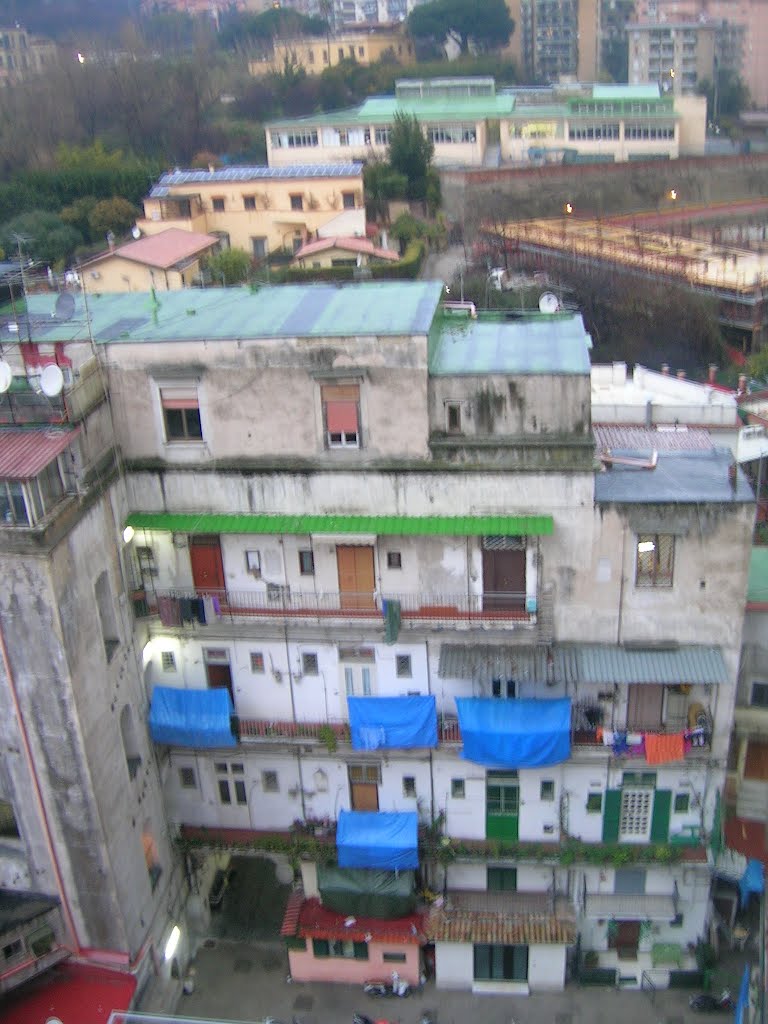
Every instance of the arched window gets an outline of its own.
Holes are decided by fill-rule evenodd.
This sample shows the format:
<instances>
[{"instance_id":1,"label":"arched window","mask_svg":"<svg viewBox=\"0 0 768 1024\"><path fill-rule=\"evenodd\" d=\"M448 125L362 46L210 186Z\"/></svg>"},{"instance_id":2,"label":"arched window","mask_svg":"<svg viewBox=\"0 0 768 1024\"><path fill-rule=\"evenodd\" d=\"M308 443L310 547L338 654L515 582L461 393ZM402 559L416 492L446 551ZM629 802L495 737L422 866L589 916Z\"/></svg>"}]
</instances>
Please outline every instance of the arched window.
<instances>
[{"instance_id":1,"label":"arched window","mask_svg":"<svg viewBox=\"0 0 768 1024\"><path fill-rule=\"evenodd\" d=\"M120 716L120 728L124 752L130 778L134 780L142 763L132 711L129 705L125 705L122 709Z\"/></svg>"},{"instance_id":2,"label":"arched window","mask_svg":"<svg viewBox=\"0 0 768 1024\"><path fill-rule=\"evenodd\" d=\"M107 661L110 661L120 642L119 633L110 584L106 569L98 577L94 586L94 591Z\"/></svg>"}]
</instances>

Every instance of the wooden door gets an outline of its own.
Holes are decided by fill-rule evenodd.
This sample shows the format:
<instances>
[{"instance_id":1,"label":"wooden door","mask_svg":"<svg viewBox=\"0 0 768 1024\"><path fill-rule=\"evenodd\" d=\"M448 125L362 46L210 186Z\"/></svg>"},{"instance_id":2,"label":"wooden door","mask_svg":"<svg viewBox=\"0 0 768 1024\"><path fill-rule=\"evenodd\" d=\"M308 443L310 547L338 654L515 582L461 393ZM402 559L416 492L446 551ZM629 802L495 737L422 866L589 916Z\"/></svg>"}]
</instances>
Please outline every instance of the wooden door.
<instances>
[{"instance_id":1,"label":"wooden door","mask_svg":"<svg viewBox=\"0 0 768 1024\"><path fill-rule=\"evenodd\" d=\"M345 609L375 609L374 592L375 586L374 563L374 548L369 546L340 545L336 547L340 598L340 608Z\"/></svg>"},{"instance_id":2,"label":"wooden door","mask_svg":"<svg viewBox=\"0 0 768 1024\"><path fill-rule=\"evenodd\" d=\"M525 610L526 572L526 550L483 550L483 610Z\"/></svg>"},{"instance_id":3,"label":"wooden door","mask_svg":"<svg viewBox=\"0 0 768 1024\"><path fill-rule=\"evenodd\" d=\"M379 807L378 794L378 785L371 783L350 783L351 797L351 805L353 810L362 811L378 811Z\"/></svg>"},{"instance_id":4,"label":"wooden door","mask_svg":"<svg viewBox=\"0 0 768 1024\"><path fill-rule=\"evenodd\" d=\"M198 535L190 538L190 557L194 587L198 592L213 593L220 593L224 591L225 581L219 536L215 535Z\"/></svg>"},{"instance_id":5,"label":"wooden door","mask_svg":"<svg viewBox=\"0 0 768 1024\"><path fill-rule=\"evenodd\" d=\"M659 731L662 727L662 719L664 695L664 686L656 684L630 684L628 688L627 729L634 731Z\"/></svg>"},{"instance_id":6,"label":"wooden door","mask_svg":"<svg viewBox=\"0 0 768 1024\"><path fill-rule=\"evenodd\" d=\"M609 947L616 949L619 960L633 960L637 958L641 924L641 921L618 921L615 930L609 939Z\"/></svg>"},{"instance_id":7,"label":"wooden door","mask_svg":"<svg viewBox=\"0 0 768 1024\"><path fill-rule=\"evenodd\" d=\"M227 688L234 703L234 696L232 684L231 669L228 664L207 664L206 667L208 683L209 688Z\"/></svg>"},{"instance_id":8,"label":"wooden door","mask_svg":"<svg viewBox=\"0 0 768 1024\"><path fill-rule=\"evenodd\" d=\"M753 780L768 781L768 743L750 740L748 743L744 771L744 778Z\"/></svg>"}]
</instances>

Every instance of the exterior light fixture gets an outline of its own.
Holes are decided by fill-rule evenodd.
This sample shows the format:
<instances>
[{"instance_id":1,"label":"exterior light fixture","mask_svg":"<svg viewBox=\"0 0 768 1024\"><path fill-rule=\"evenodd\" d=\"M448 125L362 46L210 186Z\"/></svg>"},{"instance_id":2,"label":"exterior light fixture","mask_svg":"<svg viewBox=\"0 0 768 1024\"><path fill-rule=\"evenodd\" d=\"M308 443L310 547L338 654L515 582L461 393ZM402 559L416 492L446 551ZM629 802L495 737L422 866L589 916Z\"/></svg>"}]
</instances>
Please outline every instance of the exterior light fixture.
<instances>
[{"instance_id":1,"label":"exterior light fixture","mask_svg":"<svg viewBox=\"0 0 768 1024\"><path fill-rule=\"evenodd\" d=\"M129 525L124 528L123 534L123 538L125 545L131 542L135 534L135 529Z\"/></svg>"},{"instance_id":2,"label":"exterior light fixture","mask_svg":"<svg viewBox=\"0 0 768 1024\"><path fill-rule=\"evenodd\" d=\"M176 951L180 939L181 933L179 926L174 925L167 940L164 951L164 958L166 962L171 959Z\"/></svg>"}]
</instances>

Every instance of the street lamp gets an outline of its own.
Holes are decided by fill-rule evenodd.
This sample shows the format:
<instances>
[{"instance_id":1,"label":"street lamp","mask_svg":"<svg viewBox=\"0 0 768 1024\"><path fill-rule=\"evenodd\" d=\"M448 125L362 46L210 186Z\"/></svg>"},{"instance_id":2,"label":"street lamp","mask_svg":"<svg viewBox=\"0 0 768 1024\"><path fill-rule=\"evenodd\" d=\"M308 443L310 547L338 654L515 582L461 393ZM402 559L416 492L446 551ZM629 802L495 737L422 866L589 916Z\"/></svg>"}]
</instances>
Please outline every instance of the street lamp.
<instances>
[{"instance_id":1,"label":"street lamp","mask_svg":"<svg viewBox=\"0 0 768 1024\"><path fill-rule=\"evenodd\" d=\"M574 208L570 202L566 202L564 205L564 212L567 216L573 214Z\"/></svg>"},{"instance_id":2,"label":"street lamp","mask_svg":"<svg viewBox=\"0 0 768 1024\"><path fill-rule=\"evenodd\" d=\"M673 202L677 200L678 196L677 190L673 188L669 190L668 194L668 198Z\"/></svg>"}]
</instances>

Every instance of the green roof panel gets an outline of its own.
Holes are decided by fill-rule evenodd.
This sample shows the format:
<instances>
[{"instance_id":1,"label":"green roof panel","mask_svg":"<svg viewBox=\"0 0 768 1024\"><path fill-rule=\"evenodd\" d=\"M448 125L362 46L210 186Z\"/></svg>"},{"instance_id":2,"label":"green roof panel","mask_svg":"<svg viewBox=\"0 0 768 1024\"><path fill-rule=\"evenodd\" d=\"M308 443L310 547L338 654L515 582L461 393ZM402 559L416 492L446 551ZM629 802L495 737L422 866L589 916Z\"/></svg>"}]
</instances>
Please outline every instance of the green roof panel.
<instances>
[{"instance_id":1,"label":"green roof panel","mask_svg":"<svg viewBox=\"0 0 768 1024\"><path fill-rule=\"evenodd\" d=\"M362 533L395 536L426 536L551 535L553 531L553 519L550 515L462 516L423 516L285 515L181 513L137 513L127 516L126 524L138 529L193 533L289 534L307 535L311 534Z\"/></svg>"},{"instance_id":2,"label":"green roof panel","mask_svg":"<svg viewBox=\"0 0 768 1024\"><path fill-rule=\"evenodd\" d=\"M751 553L750 560L747 593L747 602L752 603L768 603L768 547L762 546L753 546Z\"/></svg>"}]
</instances>

